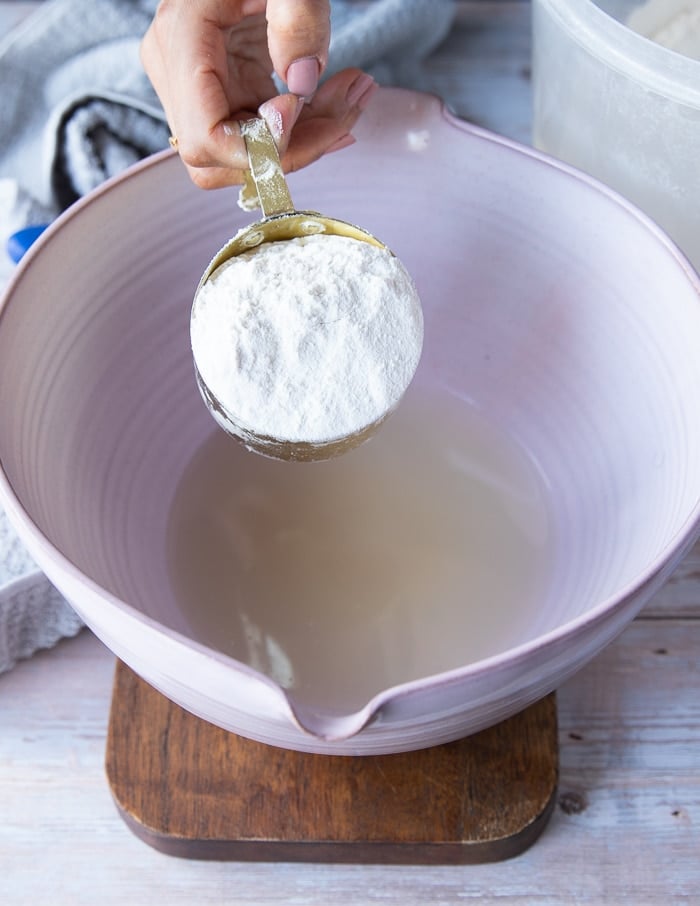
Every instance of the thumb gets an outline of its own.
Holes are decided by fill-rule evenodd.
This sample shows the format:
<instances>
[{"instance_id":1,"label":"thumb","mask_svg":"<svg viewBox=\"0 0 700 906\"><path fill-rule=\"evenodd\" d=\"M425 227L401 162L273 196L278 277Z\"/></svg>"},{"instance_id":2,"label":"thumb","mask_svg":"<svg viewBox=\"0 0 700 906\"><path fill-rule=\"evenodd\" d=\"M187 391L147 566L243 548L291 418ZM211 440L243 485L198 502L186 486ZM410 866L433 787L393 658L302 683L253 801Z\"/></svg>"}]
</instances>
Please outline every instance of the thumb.
<instances>
[{"instance_id":1,"label":"thumb","mask_svg":"<svg viewBox=\"0 0 700 906\"><path fill-rule=\"evenodd\" d=\"M330 0L267 0L268 44L271 58L276 74L285 81L290 92L305 97L312 95L316 90L319 78L327 62L330 37Z\"/></svg>"}]
</instances>

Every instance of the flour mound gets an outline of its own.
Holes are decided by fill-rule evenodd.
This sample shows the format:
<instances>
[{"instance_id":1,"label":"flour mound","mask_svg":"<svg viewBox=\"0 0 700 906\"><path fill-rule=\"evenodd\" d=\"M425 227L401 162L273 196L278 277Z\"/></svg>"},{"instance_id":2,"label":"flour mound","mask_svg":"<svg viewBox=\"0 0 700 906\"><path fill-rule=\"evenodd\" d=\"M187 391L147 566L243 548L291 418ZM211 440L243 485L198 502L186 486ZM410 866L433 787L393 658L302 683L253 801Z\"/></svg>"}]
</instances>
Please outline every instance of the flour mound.
<instances>
[{"instance_id":1,"label":"flour mound","mask_svg":"<svg viewBox=\"0 0 700 906\"><path fill-rule=\"evenodd\" d=\"M361 431L392 411L403 396L418 366L423 342L423 315L414 282L399 260L386 250L348 237L316 235L267 244L226 261L197 292L191 316L192 351L198 372L213 395L247 432L290 442L328 443Z\"/></svg>"}]
</instances>

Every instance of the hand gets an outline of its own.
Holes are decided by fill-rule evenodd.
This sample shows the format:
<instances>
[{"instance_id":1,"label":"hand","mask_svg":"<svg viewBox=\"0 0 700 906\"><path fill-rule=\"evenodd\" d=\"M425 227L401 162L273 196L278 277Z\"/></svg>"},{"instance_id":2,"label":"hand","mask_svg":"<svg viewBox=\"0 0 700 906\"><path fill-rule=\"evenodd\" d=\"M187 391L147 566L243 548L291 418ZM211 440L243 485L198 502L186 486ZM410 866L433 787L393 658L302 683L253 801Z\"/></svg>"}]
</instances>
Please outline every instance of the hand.
<instances>
[{"instance_id":1,"label":"hand","mask_svg":"<svg viewBox=\"0 0 700 906\"><path fill-rule=\"evenodd\" d=\"M350 132L377 86L369 75L352 68L332 76L316 91L318 80L326 65L330 33L330 0L162 0L140 47L143 65L162 103L173 135L177 137L178 151L195 184L206 189L241 183L248 164L238 122L259 115L266 120L278 147L284 170L289 171L305 166L324 154L354 143ZM272 70L287 83L290 94L277 95Z\"/></svg>"}]
</instances>

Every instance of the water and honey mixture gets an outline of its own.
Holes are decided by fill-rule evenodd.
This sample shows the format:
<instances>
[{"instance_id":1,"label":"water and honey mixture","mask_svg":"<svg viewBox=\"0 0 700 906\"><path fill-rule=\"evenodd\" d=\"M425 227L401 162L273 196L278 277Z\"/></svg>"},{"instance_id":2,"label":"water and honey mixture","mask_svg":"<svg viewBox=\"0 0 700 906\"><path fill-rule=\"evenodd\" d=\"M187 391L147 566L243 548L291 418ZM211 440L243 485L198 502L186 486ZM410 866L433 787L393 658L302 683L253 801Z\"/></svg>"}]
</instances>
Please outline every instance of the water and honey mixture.
<instances>
[{"instance_id":1,"label":"water and honey mixture","mask_svg":"<svg viewBox=\"0 0 700 906\"><path fill-rule=\"evenodd\" d=\"M372 695L390 686L460 666L499 652L528 637L533 616L544 596L549 526L544 491L539 474L525 454L466 403L411 393L375 439L342 457L322 463L290 465L250 454L220 431L212 435L191 462L176 493L169 524L169 559L174 592L193 638L262 671L310 705L339 712L360 708Z\"/></svg>"}]
</instances>

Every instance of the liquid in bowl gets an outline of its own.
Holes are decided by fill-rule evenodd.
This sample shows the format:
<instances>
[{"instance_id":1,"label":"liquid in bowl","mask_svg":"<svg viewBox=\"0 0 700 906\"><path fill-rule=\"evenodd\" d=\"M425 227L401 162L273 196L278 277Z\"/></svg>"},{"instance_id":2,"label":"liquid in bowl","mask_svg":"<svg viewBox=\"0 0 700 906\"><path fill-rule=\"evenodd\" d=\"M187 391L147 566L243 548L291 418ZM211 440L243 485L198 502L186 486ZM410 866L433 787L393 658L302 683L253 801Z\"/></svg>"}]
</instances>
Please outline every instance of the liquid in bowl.
<instances>
[{"instance_id":1,"label":"liquid in bowl","mask_svg":"<svg viewBox=\"0 0 700 906\"><path fill-rule=\"evenodd\" d=\"M438 397L412 391L376 438L342 457L317 464L287 464L250 454L221 432L215 432L193 457L176 491L168 528L169 568L175 599L193 638L264 673L308 706L336 714L356 710L382 689L464 665L505 650L531 636L547 587L550 526L544 481L524 450L471 406L445 395Z\"/></svg>"}]
</instances>

